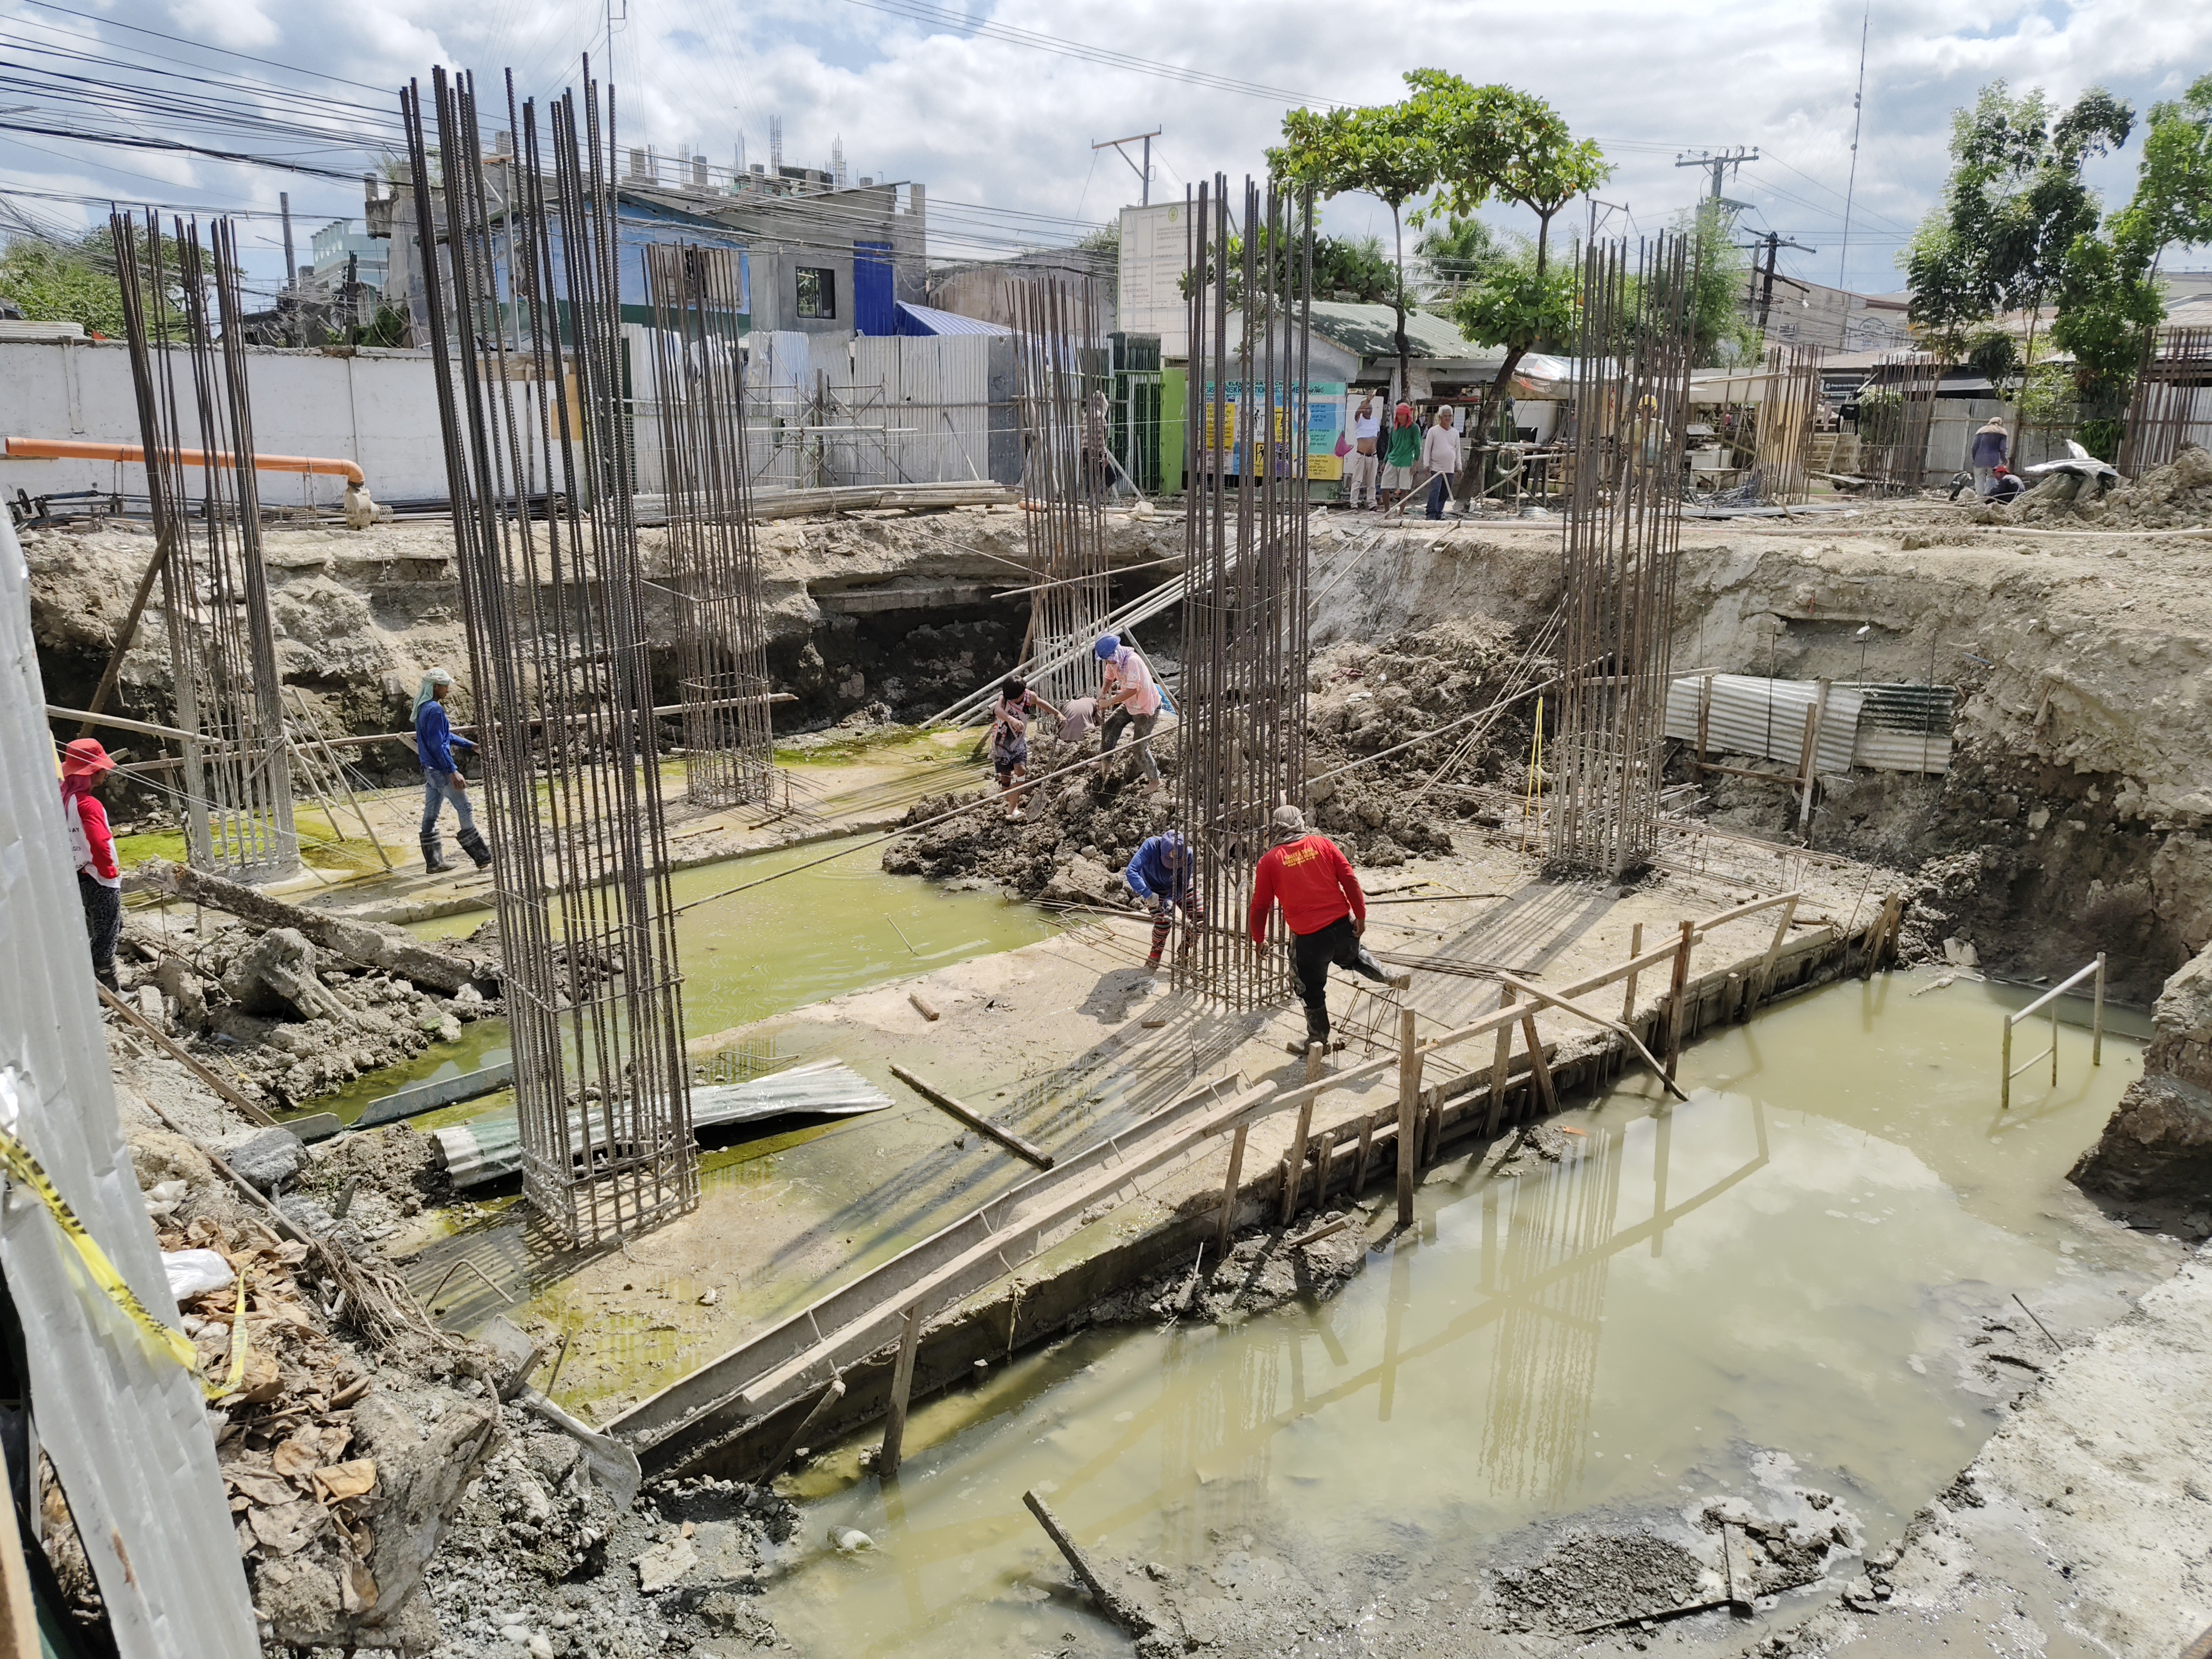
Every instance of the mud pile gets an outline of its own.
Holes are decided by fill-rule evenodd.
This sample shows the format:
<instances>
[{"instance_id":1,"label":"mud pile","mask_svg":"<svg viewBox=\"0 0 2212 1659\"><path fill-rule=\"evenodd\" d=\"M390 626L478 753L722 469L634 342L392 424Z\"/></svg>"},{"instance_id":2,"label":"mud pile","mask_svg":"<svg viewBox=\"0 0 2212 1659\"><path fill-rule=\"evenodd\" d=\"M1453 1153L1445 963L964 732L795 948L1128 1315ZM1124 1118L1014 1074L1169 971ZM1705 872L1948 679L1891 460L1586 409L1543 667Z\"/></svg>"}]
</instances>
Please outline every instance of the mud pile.
<instances>
[{"instance_id":1,"label":"mud pile","mask_svg":"<svg viewBox=\"0 0 2212 1659\"><path fill-rule=\"evenodd\" d=\"M1985 522L2059 527L2079 526L2112 529L2148 529L2212 526L2212 453L2193 445L2185 447L2174 461L2098 493L2094 483L2062 473L2050 476L2012 505L1988 508Z\"/></svg>"},{"instance_id":2,"label":"mud pile","mask_svg":"<svg viewBox=\"0 0 2212 1659\"><path fill-rule=\"evenodd\" d=\"M1504 692L1521 652L1510 629L1485 618L1467 616L1398 635L1379 645L1347 641L1321 653L1312 660L1307 768L1312 820L1365 868L1401 865L1408 855L1450 852L1449 822L1482 815L1489 800L1479 790L1509 783L1527 754L1534 699L1504 709L1494 724L1463 719L1492 705ZM1327 775L1360 761L1356 770Z\"/></svg>"},{"instance_id":3,"label":"mud pile","mask_svg":"<svg viewBox=\"0 0 2212 1659\"><path fill-rule=\"evenodd\" d=\"M1346 1225L1299 1248L1290 1248L1287 1239L1340 1219L1341 1211L1298 1217L1288 1236L1268 1229L1250 1233L1236 1241L1224 1260L1168 1273L1129 1288L1092 1306L1091 1319L1100 1324L1188 1321L1233 1324L1298 1298L1321 1302L1336 1295L1364 1265L1367 1250L1364 1210L1354 1209Z\"/></svg>"}]
</instances>

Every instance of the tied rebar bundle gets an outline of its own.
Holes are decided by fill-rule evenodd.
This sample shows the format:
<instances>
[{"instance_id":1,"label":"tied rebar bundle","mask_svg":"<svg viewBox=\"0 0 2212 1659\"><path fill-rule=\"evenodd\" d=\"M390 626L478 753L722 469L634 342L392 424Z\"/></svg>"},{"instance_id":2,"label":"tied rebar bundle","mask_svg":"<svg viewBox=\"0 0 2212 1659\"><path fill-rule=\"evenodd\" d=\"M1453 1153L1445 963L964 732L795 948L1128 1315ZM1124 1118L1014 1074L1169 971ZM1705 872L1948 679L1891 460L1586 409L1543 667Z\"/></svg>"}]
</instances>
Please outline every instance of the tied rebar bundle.
<instances>
[{"instance_id":1,"label":"tied rebar bundle","mask_svg":"<svg viewBox=\"0 0 2212 1659\"><path fill-rule=\"evenodd\" d=\"M1108 380L1095 283L1089 276L1039 276L1009 282L1008 301L1014 320L1020 420L1026 454L1024 477L1031 614L1024 659L1048 664L1034 689L1054 703L1081 696L1096 686L1095 664L1081 647L1096 638L1112 608L1102 506L1111 482L1107 450Z\"/></svg>"},{"instance_id":2,"label":"tied rebar bundle","mask_svg":"<svg viewBox=\"0 0 2212 1659\"><path fill-rule=\"evenodd\" d=\"M213 220L204 249L197 221L176 217L167 238L149 210L142 231L127 213L110 216L161 580L162 604L172 671L174 725L193 737L183 744L188 863L194 868L255 881L289 874L299 866L289 766L264 558L234 228L228 219ZM197 500L187 473L196 471L200 483Z\"/></svg>"},{"instance_id":3,"label":"tied rebar bundle","mask_svg":"<svg viewBox=\"0 0 2212 1659\"><path fill-rule=\"evenodd\" d=\"M484 775L527 1201L570 1246L586 1247L635 1232L692 1206L698 1194L665 822L643 618L644 584L632 507L634 478L620 325L612 98L591 80L586 63L582 94L565 93L550 105L550 139L542 143L536 104L506 96L515 152L488 164L472 76L434 71L431 111L413 83L402 94Z\"/></svg>"},{"instance_id":4,"label":"tied rebar bundle","mask_svg":"<svg viewBox=\"0 0 2212 1659\"><path fill-rule=\"evenodd\" d=\"M775 782L760 571L750 510L740 338L745 295L741 257L737 250L678 245L645 247L645 270L654 326L654 386L667 506L669 586L674 594L688 797L695 805L721 806L770 801Z\"/></svg>"},{"instance_id":5,"label":"tied rebar bundle","mask_svg":"<svg viewBox=\"0 0 2212 1659\"><path fill-rule=\"evenodd\" d=\"M2169 327L2154 331L2146 346L2136 386L2126 412L2118 466L2130 479L2154 469L2172 464L2185 446L2212 444L2212 398L2205 390L2212 382L2212 327Z\"/></svg>"},{"instance_id":6,"label":"tied rebar bundle","mask_svg":"<svg viewBox=\"0 0 2212 1659\"><path fill-rule=\"evenodd\" d=\"M1308 639L1307 398L1312 277L1310 193L1292 198L1245 181L1241 251L1243 307L1231 313L1226 271L1240 252L1232 237L1225 175L1198 188L1187 221L1190 356L1186 431L1191 484L1186 493L1184 610L1175 818L1196 854L1198 890L1215 926L1193 930L1175 968L1174 984L1240 1011L1283 1000L1292 988L1286 951L1252 950L1243 930L1255 867L1271 844L1270 817L1279 805L1304 805ZM1279 916L1269 921L1271 944L1286 939Z\"/></svg>"},{"instance_id":7,"label":"tied rebar bundle","mask_svg":"<svg viewBox=\"0 0 2212 1659\"><path fill-rule=\"evenodd\" d=\"M1574 445L1564 556L1566 614L1555 734L1551 738L1547 865L1559 873L1623 878L1648 866L1656 848L1674 593L1679 556L1696 266L1689 239L1664 234L1631 250L1625 241L1590 246L1584 257L1573 398Z\"/></svg>"},{"instance_id":8,"label":"tied rebar bundle","mask_svg":"<svg viewBox=\"0 0 2212 1659\"><path fill-rule=\"evenodd\" d=\"M1887 355L1876 368L1873 388L1861 393L1857 426L1861 442L1860 472L1873 482L1877 493L1891 495L1916 495L1925 483L1927 453L1936 398L1945 364L1929 354L1910 352Z\"/></svg>"},{"instance_id":9,"label":"tied rebar bundle","mask_svg":"<svg viewBox=\"0 0 2212 1659\"><path fill-rule=\"evenodd\" d=\"M1756 470L1766 501L1783 505L1800 503L1807 498L1812 431L1820 395L1819 368L1823 349L1815 346L1799 345L1771 348L1767 357L1765 395L1756 410Z\"/></svg>"}]
</instances>

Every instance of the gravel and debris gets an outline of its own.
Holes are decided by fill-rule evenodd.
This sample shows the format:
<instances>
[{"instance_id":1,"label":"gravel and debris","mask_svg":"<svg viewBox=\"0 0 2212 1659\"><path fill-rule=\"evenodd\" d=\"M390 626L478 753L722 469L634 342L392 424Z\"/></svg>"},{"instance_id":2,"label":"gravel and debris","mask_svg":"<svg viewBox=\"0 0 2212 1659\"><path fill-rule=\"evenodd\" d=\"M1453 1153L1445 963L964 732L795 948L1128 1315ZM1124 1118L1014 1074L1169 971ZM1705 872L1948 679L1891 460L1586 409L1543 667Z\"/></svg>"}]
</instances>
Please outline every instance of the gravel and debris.
<instances>
[{"instance_id":1,"label":"gravel and debris","mask_svg":"<svg viewBox=\"0 0 2212 1659\"><path fill-rule=\"evenodd\" d=\"M1346 1216L1340 1209L1296 1218L1289 1232L1270 1230L1249 1232L1235 1241L1226 1259L1198 1263L1150 1279L1093 1304L1091 1319L1099 1324L1190 1321L1231 1325L1297 1299L1323 1302L1340 1291L1365 1264L1367 1212L1355 1207L1345 1225L1321 1238L1293 1248L1291 1241Z\"/></svg>"},{"instance_id":2,"label":"gravel and debris","mask_svg":"<svg viewBox=\"0 0 2212 1659\"><path fill-rule=\"evenodd\" d=\"M2185 446L2173 461L2100 490L2094 482L2065 473L2051 474L2011 503L1976 511L1977 522L2058 528L2147 529L2203 526L2212 523L2212 453L2192 444Z\"/></svg>"},{"instance_id":3,"label":"gravel and debris","mask_svg":"<svg viewBox=\"0 0 2212 1659\"><path fill-rule=\"evenodd\" d=\"M1643 1529L1606 1531L1577 1528L1568 1529L1534 1564L1498 1574L1494 1592L1504 1629L1516 1632L1542 1627L1561 1632L1577 1632L1613 1622L1641 1619L1720 1596L1724 1586L1711 1565L1677 1544Z\"/></svg>"}]
</instances>

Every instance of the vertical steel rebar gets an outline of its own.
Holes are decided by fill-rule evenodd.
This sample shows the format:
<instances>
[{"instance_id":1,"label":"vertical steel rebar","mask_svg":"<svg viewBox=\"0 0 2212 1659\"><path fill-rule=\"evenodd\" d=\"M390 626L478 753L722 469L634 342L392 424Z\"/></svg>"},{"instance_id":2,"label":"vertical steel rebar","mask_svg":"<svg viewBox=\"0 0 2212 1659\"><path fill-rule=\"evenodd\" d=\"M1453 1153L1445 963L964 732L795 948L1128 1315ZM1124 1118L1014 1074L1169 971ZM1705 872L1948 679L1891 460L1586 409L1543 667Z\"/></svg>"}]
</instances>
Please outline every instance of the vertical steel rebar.
<instances>
[{"instance_id":1,"label":"vertical steel rebar","mask_svg":"<svg viewBox=\"0 0 2212 1659\"><path fill-rule=\"evenodd\" d=\"M1044 663L1071 656L1073 660L1048 672L1034 689L1055 703L1093 690L1095 662L1079 647L1095 637L1112 608L1103 510L1109 476L1106 452L1105 356L1096 286L1090 277L1035 276L1010 282L1007 299L1015 325L1018 407L1024 448L1024 514L1032 595L1027 659Z\"/></svg>"},{"instance_id":2,"label":"vertical steel rebar","mask_svg":"<svg viewBox=\"0 0 2212 1659\"><path fill-rule=\"evenodd\" d=\"M550 102L549 137L541 138L534 100L517 107L508 77L507 128L517 135L514 159L488 178L474 77L434 70L429 107L413 84L402 95L484 778L514 1062L526 1198L569 1246L584 1247L634 1233L691 1206L698 1195L660 773L644 629L644 582L632 506L635 472L616 254L612 94L592 82L586 62L582 88Z\"/></svg>"},{"instance_id":3,"label":"vertical steel rebar","mask_svg":"<svg viewBox=\"0 0 2212 1659\"><path fill-rule=\"evenodd\" d=\"M1242 937L1255 868L1269 845L1269 818L1279 805L1304 805L1308 624L1307 373L1310 361L1312 203L1245 181L1240 249L1232 237L1225 176L1198 187L1188 218L1187 312L1191 341L1187 414L1186 566L1175 817L1197 854L1199 889L1213 922L1177 960L1174 983L1238 1010L1281 1000L1291 989L1286 954L1279 948L1255 952ZM1243 295L1231 341L1231 259ZM1286 938L1275 918L1269 941L1278 948Z\"/></svg>"}]
</instances>

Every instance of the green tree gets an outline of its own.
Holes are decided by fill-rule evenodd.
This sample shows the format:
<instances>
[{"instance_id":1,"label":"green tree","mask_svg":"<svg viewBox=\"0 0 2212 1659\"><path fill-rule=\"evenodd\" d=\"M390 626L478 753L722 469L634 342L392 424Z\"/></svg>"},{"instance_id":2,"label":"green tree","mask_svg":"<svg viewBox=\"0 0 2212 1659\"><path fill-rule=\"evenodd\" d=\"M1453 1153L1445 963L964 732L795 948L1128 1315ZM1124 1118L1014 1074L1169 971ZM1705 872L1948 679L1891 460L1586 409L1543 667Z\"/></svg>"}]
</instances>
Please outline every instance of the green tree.
<instances>
[{"instance_id":1,"label":"green tree","mask_svg":"<svg viewBox=\"0 0 2212 1659\"><path fill-rule=\"evenodd\" d=\"M1733 223L1726 209L1709 198L1676 220L1675 230L1694 240L1692 251L1695 288L1692 307L1693 362L1698 367L1730 366L1758 356L1759 339L1747 318L1746 301L1752 262L1750 252L1735 242Z\"/></svg>"},{"instance_id":2,"label":"green tree","mask_svg":"<svg viewBox=\"0 0 2212 1659\"><path fill-rule=\"evenodd\" d=\"M1312 244L1312 295L1315 299L1366 303L1389 303L1396 289L1397 274L1377 238L1356 239L1316 236ZM1256 246L1255 276L1263 289L1285 299L1302 291L1303 273L1291 267L1302 243L1285 240L1279 243L1262 226ZM1244 237L1231 234L1220 254L1227 272L1226 303L1232 308L1244 305ZM1186 298L1192 289L1192 274L1187 271L1178 283ZM1209 287L1217 277L1210 267L1205 279Z\"/></svg>"},{"instance_id":3,"label":"green tree","mask_svg":"<svg viewBox=\"0 0 2212 1659\"><path fill-rule=\"evenodd\" d=\"M1373 195L1389 206L1393 215L1395 281L1392 292L1401 388L1410 382L1410 350L1405 326L1407 298L1403 232L1406 206L1434 188L1439 175L1439 155L1433 135L1407 103L1388 106L1334 109L1322 113L1303 108L1286 112L1283 125L1284 143L1267 151L1271 170L1280 179L1310 189L1324 199L1351 191Z\"/></svg>"},{"instance_id":4,"label":"green tree","mask_svg":"<svg viewBox=\"0 0 2212 1659\"><path fill-rule=\"evenodd\" d=\"M2125 143L2134 120L2129 105L2094 87L2061 113L2039 88L2015 98L2002 80L1984 88L1972 109L1955 111L1949 148L1953 166L1941 200L1900 256L1908 276L1910 320L1936 349L1955 359L1964 355L1975 326L2008 311L2026 310L2030 316L2029 363L2039 311L2059 285L2068 256L2077 239L2098 228L2102 204L2081 176L2084 163Z\"/></svg>"},{"instance_id":5,"label":"green tree","mask_svg":"<svg viewBox=\"0 0 2212 1659\"><path fill-rule=\"evenodd\" d=\"M1448 315L1453 301L1513 261L1516 252L1507 238L1485 221L1470 215L1452 215L1425 228L1416 240L1415 253L1425 275L1419 290L1422 302Z\"/></svg>"},{"instance_id":6,"label":"green tree","mask_svg":"<svg viewBox=\"0 0 2212 1659\"><path fill-rule=\"evenodd\" d=\"M1474 86L1445 71L1423 69L1407 75L1414 122L1434 134L1439 157L1437 211L1468 216L1493 198L1516 204L1536 216L1534 257L1524 271L1516 264L1503 268L1454 306L1454 319L1480 343L1504 347L1507 355L1484 397L1470 430L1487 433L1522 356L1547 339L1560 338L1572 328L1571 301L1564 315L1557 310L1548 246L1549 227L1566 204L1603 182L1612 171L1595 142L1575 137L1565 119L1541 99L1503 85Z\"/></svg>"},{"instance_id":7,"label":"green tree","mask_svg":"<svg viewBox=\"0 0 2212 1659\"><path fill-rule=\"evenodd\" d=\"M109 230L105 226L88 230L67 242L20 236L0 250L0 296L14 301L27 320L76 322L91 334L114 339L124 337L123 295ZM142 269L151 269L153 247L143 225L136 228ZM176 304L173 249L164 246L162 264L172 275L171 307Z\"/></svg>"},{"instance_id":8,"label":"green tree","mask_svg":"<svg viewBox=\"0 0 2212 1659\"><path fill-rule=\"evenodd\" d=\"M2135 191L2128 206L2112 215L2105 227L2077 235L2067 251L2058 289L2052 340L2074 358L2076 404L2087 416L2079 435L2085 447L2109 460L2117 454L2124 407L2138 363L2165 311L2154 272L2167 246L2212 242L2212 74L2194 82L2182 100L2153 106Z\"/></svg>"}]
</instances>

